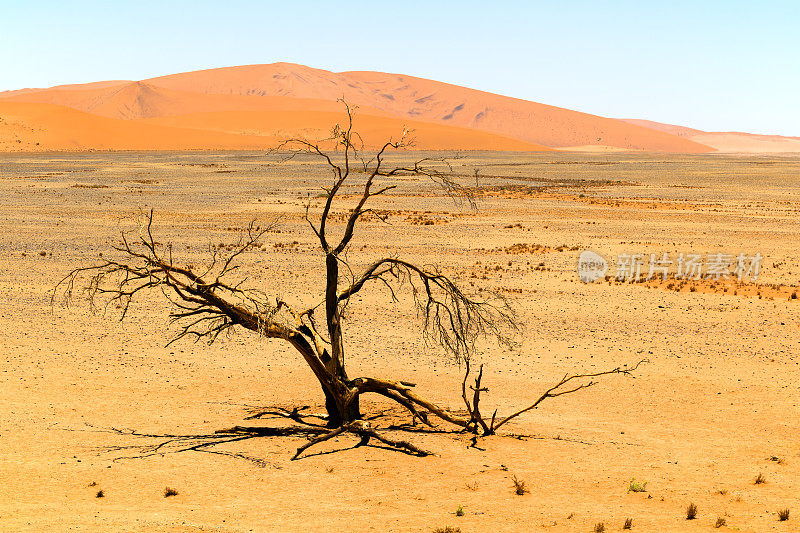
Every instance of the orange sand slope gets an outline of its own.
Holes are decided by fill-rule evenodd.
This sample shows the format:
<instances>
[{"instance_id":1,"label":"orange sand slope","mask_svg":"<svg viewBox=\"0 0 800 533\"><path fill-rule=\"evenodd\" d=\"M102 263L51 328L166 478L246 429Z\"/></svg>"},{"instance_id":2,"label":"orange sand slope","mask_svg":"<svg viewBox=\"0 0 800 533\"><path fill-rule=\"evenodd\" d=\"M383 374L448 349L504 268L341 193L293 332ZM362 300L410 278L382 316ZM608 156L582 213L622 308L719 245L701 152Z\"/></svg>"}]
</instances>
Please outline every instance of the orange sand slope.
<instances>
[{"instance_id":1,"label":"orange sand slope","mask_svg":"<svg viewBox=\"0 0 800 533\"><path fill-rule=\"evenodd\" d=\"M243 135L266 136L279 139L302 137L309 139L320 139L328 136L332 125L343 120L342 111L281 111L235 111L204 113L149 119L142 121L150 124ZM547 151L551 148L476 130L389 117L377 117L360 113L356 119L360 141L370 147L378 146L390 139L398 140L405 129L410 130L408 138L413 140L412 147L429 150L464 149L476 149L522 151Z\"/></svg>"},{"instance_id":2,"label":"orange sand slope","mask_svg":"<svg viewBox=\"0 0 800 533\"><path fill-rule=\"evenodd\" d=\"M146 120L125 120L100 116L53 104L0 101L0 151L87 150L182 150L205 149L265 149L275 147L283 138L306 136L313 139L325 136L331 125L342 118L341 113L298 110L271 112L247 112L225 111ZM360 117L365 143L371 146L391 137L399 138L405 126L413 130L419 146L428 149L455 149L462 150L481 149L534 151L548 148L477 131L390 118L365 115Z\"/></svg>"},{"instance_id":3,"label":"orange sand slope","mask_svg":"<svg viewBox=\"0 0 800 533\"><path fill-rule=\"evenodd\" d=\"M48 88L27 88L16 90L4 91L0 91L0 99L23 95L60 90L85 90L98 89L108 87L112 87L132 83L130 80L108 80L103 81L80 84L61 85Z\"/></svg>"},{"instance_id":4,"label":"orange sand slope","mask_svg":"<svg viewBox=\"0 0 800 533\"><path fill-rule=\"evenodd\" d=\"M143 82L127 82L108 86L64 89L60 87L4 96L0 92L0 101L55 104L102 116L127 120L171 116L202 112L231 111L294 110L343 112L343 106L334 100L303 99L282 97L206 94L173 90L159 87ZM373 115L389 115L376 109L362 109L362 112Z\"/></svg>"},{"instance_id":5,"label":"orange sand slope","mask_svg":"<svg viewBox=\"0 0 800 533\"><path fill-rule=\"evenodd\" d=\"M475 142L493 140L490 144L456 145L439 138L433 145L425 145L418 135L418 149L447 148L500 149L535 150L542 146L561 148L642 150L672 152L707 152L713 149L688 139L621 121L408 76L370 72L334 73L293 64L278 63L269 65L242 66L185 73L136 82L113 81L42 89L30 89L0 93L0 101L29 102L55 104L110 118L131 119L170 117L208 112L233 111L342 111L336 100L343 97L349 102L359 106L362 115L395 117L404 121L424 122L502 136L504 140L491 136L475 137ZM296 124L297 129L315 129L316 125ZM522 141L514 149L508 139Z\"/></svg>"},{"instance_id":6,"label":"orange sand slope","mask_svg":"<svg viewBox=\"0 0 800 533\"><path fill-rule=\"evenodd\" d=\"M210 94L228 94L295 97L328 100L344 97L348 102L381 110L403 117L477 129L552 147L603 145L626 149L675 152L708 152L709 148L698 143L620 121L410 76L372 72L355 72L335 73L293 64L277 63L268 65L257 65L205 70L150 79L146 83L175 90L204 92Z\"/></svg>"},{"instance_id":7,"label":"orange sand slope","mask_svg":"<svg viewBox=\"0 0 800 533\"><path fill-rule=\"evenodd\" d=\"M153 149L176 150L210 148L226 149L263 147L275 142L275 139L249 138L228 134L160 126L103 117L60 106L49 104L6 102L0 101L0 151L21 150L85 150L89 149L110 150L121 149L144 150Z\"/></svg>"},{"instance_id":8,"label":"orange sand slope","mask_svg":"<svg viewBox=\"0 0 800 533\"><path fill-rule=\"evenodd\" d=\"M720 152L733 153L777 153L800 152L800 137L789 137L773 135L762 135L739 132L710 132L679 126L638 119L621 119L626 122L679 136L711 147Z\"/></svg>"}]
</instances>

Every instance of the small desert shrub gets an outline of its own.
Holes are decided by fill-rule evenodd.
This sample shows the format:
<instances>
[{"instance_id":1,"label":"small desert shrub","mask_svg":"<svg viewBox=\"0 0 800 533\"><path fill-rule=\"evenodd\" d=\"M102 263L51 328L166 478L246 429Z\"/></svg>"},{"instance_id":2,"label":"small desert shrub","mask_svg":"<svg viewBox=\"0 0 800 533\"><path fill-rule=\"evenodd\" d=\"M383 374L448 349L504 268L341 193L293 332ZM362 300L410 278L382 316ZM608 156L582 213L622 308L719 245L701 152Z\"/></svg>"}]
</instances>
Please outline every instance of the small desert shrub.
<instances>
[{"instance_id":1,"label":"small desert shrub","mask_svg":"<svg viewBox=\"0 0 800 533\"><path fill-rule=\"evenodd\" d=\"M455 512L455 515L459 517L465 516L464 515L463 506L458 506Z\"/></svg>"},{"instance_id":2,"label":"small desert shrub","mask_svg":"<svg viewBox=\"0 0 800 533\"><path fill-rule=\"evenodd\" d=\"M515 491L515 494L519 495L523 495L529 492L524 481L517 479L515 475L512 479Z\"/></svg>"},{"instance_id":3,"label":"small desert shrub","mask_svg":"<svg viewBox=\"0 0 800 533\"><path fill-rule=\"evenodd\" d=\"M89 487L93 487L97 486L97 482L94 481L92 482L87 486Z\"/></svg>"},{"instance_id":4,"label":"small desert shrub","mask_svg":"<svg viewBox=\"0 0 800 533\"><path fill-rule=\"evenodd\" d=\"M728 491L727 489L721 489L717 491L717 494L722 495L727 495Z\"/></svg>"},{"instance_id":5,"label":"small desert shrub","mask_svg":"<svg viewBox=\"0 0 800 533\"><path fill-rule=\"evenodd\" d=\"M720 528L727 525L726 523L726 519L722 517L718 517L714 525L715 528Z\"/></svg>"},{"instance_id":6,"label":"small desert shrub","mask_svg":"<svg viewBox=\"0 0 800 533\"><path fill-rule=\"evenodd\" d=\"M461 533L461 532L460 528L456 527L454 528L450 526L445 526L447 527L441 527L434 529L433 533Z\"/></svg>"},{"instance_id":7,"label":"small desert shrub","mask_svg":"<svg viewBox=\"0 0 800 533\"><path fill-rule=\"evenodd\" d=\"M172 488L168 487L166 487L163 494L165 498L173 496L177 496L179 494L178 491Z\"/></svg>"},{"instance_id":8,"label":"small desert shrub","mask_svg":"<svg viewBox=\"0 0 800 533\"><path fill-rule=\"evenodd\" d=\"M786 509L779 510L778 513L777 512L780 521L786 521L789 519L790 511L787 507Z\"/></svg>"},{"instance_id":9,"label":"small desert shrub","mask_svg":"<svg viewBox=\"0 0 800 533\"><path fill-rule=\"evenodd\" d=\"M603 533L606 531L605 524L601 522L596 524L593 531L596 533Z\"/></svg>"},{"instance_id":10,"label":"small desert shrub","mask_svg":"<svg viewBox=\"0 0 800 533\"><path fill-rule=\"evenodd\" d=\"M628 530L632 529L632 523L633 523L631 518L626 518L622 528L624 530Z\"/></svg>"},{"instance_id":11,"label":"small desert shrub","mask_svg":"<svg viewBox=\"0 0 800 533\"><path fill-rule=\"evenodd\" d=\"M762 473L759 473L755 480L754 479L754 484L759 485L757 484L762 484L766 483L766 479Z\"/></svg>"},{"instance_id":12,"label":"small desert shrub","mask_svg":"<svg viewBox=\"0 0 800 533\"><path fill-rule=\"evenodd\" d=\"M629 483L628 492L633 492L637 493L646 492L647 482L637 482L633 477Z\"/></svg>"},{"instance_id":13,"label":"small desert shrub","mask_svg":"<svg viewBox=\"0 0 800 533\"><path fill-rule=\"evenodd\" d=\"M686 509L686 519L688 520L692 520L696 519L698 510L697 507L694 503L690 503L688 507Z\"/></svg>"},{"instance_id":14,"label":"small desert shrub","mask_svg":"<svg viewBox=\"0 0 800 533\"><path fill-rule=\"evenodd\" d=\"M103 498L105 495L103 490L98 490L96 494L96 498Z\"/></svg>"}]
</instances>

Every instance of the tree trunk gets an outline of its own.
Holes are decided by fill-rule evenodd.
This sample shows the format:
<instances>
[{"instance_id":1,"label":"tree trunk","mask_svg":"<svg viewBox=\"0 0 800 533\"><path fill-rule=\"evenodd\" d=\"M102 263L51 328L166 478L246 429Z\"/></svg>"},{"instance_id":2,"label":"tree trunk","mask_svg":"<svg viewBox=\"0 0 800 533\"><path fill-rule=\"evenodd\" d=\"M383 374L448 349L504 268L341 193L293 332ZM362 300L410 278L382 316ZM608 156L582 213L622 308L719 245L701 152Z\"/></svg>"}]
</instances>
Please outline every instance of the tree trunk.
<instances>
[{"instance_id":1,"label":"tree trunk","mask_svg":"<svg viewBox=\"0 0 800 533\"><path fill-rule=\"evenodd\" d=\"M359 397L357 396L351 401L349 405L344 406L344 399L342 395L334 394L329 391L325 386L322 386L325 397L325 405L328 416L327 427L332 428L336 428L362 418L361 417L359 402Z\"/></svg>"},{"instance_id":2,"label":"tree trunk","mask_svg":"<svg viewBox=\"0 0 800 533\"><path fill-rule=\"evenodd\" d=\"M291 334L287 340L297 349L309 366L320 384L324 394L329 427L335 428L354 421L360 419L359 398L351 394L351 389L347 384L347 379L343 367L338 374L329 366L330 361L326 359L327 350L320 358L304 334L298 331Z\"/></svg>"},{"instance_id":3,"label":"tree trunk","mask_svg":"<svg viewBox=\"0 0 800 533\"><path fill-rule=\"evenodd\" d=\"M338 258L333 253L329 253L326 257L326 318L331 345L331 355L330 360L324 362L326 369L344 383L348 381L344 363L344 353L338 295ZM346 388L340 392L336 386L326 386L323 382L322 386L326 399L326 409L329 416L328 427L339 427L361 418L358 396L354 397L347 405L345 396L349 395L350 391Z\"/></svg>"},{"instance_id":4,"label":"tree trunk","mask_svg":"<svg viewBox=\"0 0 800 533\"><path fill-rule=\"evenodd\" d=\"M331 357L330 361L325 362L326 367L334 374L346 381L347 377L344 368L344 354L338 293L338 258L330 252L326 257L326 319L331 346Z\"/></svg>"}]
</instances>

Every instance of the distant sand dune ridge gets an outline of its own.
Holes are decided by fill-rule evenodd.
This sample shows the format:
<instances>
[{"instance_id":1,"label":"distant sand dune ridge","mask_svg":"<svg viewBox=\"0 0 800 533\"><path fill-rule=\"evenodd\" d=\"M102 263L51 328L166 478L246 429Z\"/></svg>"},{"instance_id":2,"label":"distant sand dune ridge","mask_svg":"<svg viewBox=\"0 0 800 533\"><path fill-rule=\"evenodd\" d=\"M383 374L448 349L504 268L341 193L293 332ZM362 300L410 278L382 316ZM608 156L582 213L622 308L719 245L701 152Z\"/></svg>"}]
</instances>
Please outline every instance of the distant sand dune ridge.
<instances>
[{"instance_id":1,"label":"distant sand dune ridge","mask_svg":"<svg viewBox=\"0 0 800 533\"><path fill-rule=\"evenodd\" d=\"M619 150L685 153L721 151L800 151L800 139L763 137L737 133L719 134L643 121L612 119L411 76L373 72L333 72L287 63L272 63L196 71L136 81L118 80L48 88L0 92L0 150L169 149L252 149L275 145L279 137L325 132L344 117L341 98L358 108L358 129L368 130L373 142L398 137L404 128L413 129L417 149L501 150L532 151L559 149L586 151L615 151ZM60 107L109 120L97 120L63 111Z\"/></svg>"}]
</instances>

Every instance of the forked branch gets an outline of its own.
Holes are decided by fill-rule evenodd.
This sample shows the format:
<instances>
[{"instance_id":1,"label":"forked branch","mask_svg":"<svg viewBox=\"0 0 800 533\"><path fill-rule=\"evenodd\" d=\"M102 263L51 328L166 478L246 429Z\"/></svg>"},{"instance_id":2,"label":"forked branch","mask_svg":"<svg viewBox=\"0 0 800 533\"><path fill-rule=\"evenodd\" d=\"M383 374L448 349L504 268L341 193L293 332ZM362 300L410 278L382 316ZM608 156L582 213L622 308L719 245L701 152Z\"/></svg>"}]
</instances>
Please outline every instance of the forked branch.
<instances>
[{"instance_id":1,"label":"forked branch","mask_svg":"<svg viewBox=\"0 0 800 533\"><path fill-rule=\"evenodd\" d=\"M440 346L457 361L468 359L477 339L483 337L490 337L505 345L513 345L513 336L520 329L517 316L504 297L494 294L489 300L477 300L462 292L458 285L436 267L419 267L406 261L392 258L384 258L375 262L337 296L340 302L345 302L364 288L368 282L377 281L390 288L392 297L396 298L390 282L409 286L419 316L423 322L423 332L431 342Z\"/></svg>"},{"instance_id":2,"label":"forked branch","mask_svg":"<svg viewBox=\"0 0 800 533\"><path fill-rule=\"evenodd\" d=\"M482 366L472 388L474 394L472 402L467 398L466 389L466 383L470 373L469 363L467 363L465 375L462 384L462 395L471 417L471 422L482 427L484 436L494 434L499 428L511 420L527 412L537 408L541 403L547 399L571 394L593 386L599 383L596 378L615 374L630 375L638 369L641 364L648 362L645 358L632 366L617 367L609 370L592 373L567 374L557 383L546 390L531 404L507 416L496 420L496 410L488 424L481 415L479 408L480 394L489 390L481 386Z\"/></svg>"}]
</instances>

